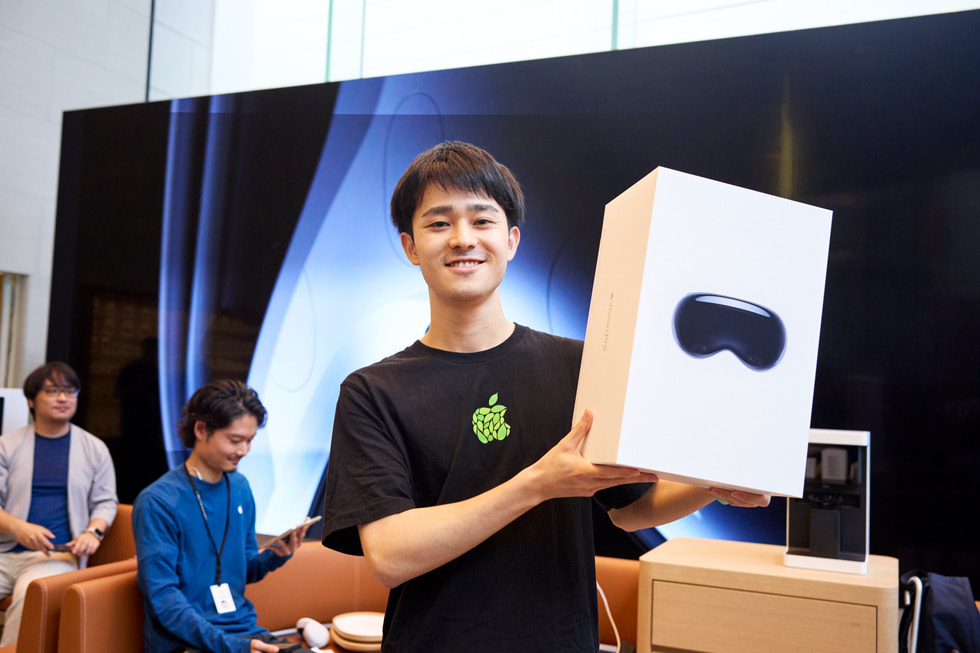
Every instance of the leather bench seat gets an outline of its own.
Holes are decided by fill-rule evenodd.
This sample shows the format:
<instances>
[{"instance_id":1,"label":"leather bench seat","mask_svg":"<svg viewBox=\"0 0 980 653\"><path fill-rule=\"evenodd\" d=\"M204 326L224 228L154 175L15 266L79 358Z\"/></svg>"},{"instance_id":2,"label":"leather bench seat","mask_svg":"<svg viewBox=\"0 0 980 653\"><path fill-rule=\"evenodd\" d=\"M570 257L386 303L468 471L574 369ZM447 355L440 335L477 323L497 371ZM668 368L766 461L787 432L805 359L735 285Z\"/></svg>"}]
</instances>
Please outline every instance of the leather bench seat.
<instances>
[{"instance_id":1,"label":"leather bench seat","mask_svg":"<svg viewBox=\"0 0 980 653\"><path fill-rule=\"evenodd\" d=\"M44 578L33 581L26 592L17 644L0 648L0 653L56 653L58 643L58 627L64 592L73 583L135 569L135 545L131 522L132 504L119 504L117 514L102 543L94 555L88 559L88 568ZM10 604L6 596L3 602ZM0 608L5 609L6 605L0 604Z\"/></svg>"},{"instance_id":2,"label":"leather bench seat","mask_svg":"<svg viewBox=\"0 0 980 653\"><path fill-rule=\"evenodd\" d=\"M246 595L255 604L259 623L272 631L294 627L298 617L309 617L327 623L337 614L352 611L384 611L388 591L370 575L363 558L342 554L325 548L317 541L306 541L286 565L266 576L262 581L248 586ZM78 582L66 591L61 612L58 653L92 653L106 651L137 651L142 649L143 610L136 582L136 571ZM598 557L596 561L597 577L609 602L622 639L632 643L636 642L639 561ZM615 639L600 600L600 639L611 644Z\"/></svg>"}]
</instances>

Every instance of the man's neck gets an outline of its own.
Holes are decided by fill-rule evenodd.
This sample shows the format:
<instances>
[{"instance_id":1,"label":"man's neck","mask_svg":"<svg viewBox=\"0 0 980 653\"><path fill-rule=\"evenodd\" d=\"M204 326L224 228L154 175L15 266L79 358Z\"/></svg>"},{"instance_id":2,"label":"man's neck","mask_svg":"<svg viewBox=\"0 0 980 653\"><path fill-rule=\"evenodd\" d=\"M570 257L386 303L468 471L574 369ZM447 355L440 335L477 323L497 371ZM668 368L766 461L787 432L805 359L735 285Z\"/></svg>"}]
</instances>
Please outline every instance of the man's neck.
<instances>
[{"instance_id":1,"label":"man's neck","mask_svg":"<svg viewBox=\"0 0 980 653\"><path fill-rule=\"evenodd\" d=\"M34 427L35 434L42 437L53 438L61 437L67 435L70 431L70 422L66 421L47 420L43 419L36 420Z\"/></svg>"},{"instance_id":2,"label":"man's neck","mask_svg":"<svg viewBox=\"0 0 980 653\"><path fill-rule=\"evenodd\" d=\"M193 450L185 462L185 466L190 474L196 478L211 483L216 483L221 480L223 473L221 470L210 467L199 458Z\"/></svg>"},{"instance_id":3,"label":"man's neck","mask_svg":"<svg viewBox=\"0 0 980 653\"><path fill-rule=\"evenodd\" d=\"M499 345L512 335L516 326L505 317L498 301L468 310L461 310L457 307L442 311L436 303L430 303L430 327L421 339L422 343L435 349L463 353L471 353L485 351Z\"/></svg>"}]
</instances>

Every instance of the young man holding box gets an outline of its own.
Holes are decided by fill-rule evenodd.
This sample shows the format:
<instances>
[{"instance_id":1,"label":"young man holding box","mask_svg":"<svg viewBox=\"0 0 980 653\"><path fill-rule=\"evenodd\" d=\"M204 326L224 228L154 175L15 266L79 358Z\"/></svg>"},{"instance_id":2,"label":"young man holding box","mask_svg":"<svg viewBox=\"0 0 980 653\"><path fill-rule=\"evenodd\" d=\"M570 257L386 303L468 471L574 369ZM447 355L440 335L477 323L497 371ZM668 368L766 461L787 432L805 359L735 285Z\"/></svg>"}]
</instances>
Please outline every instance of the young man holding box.
<instances>
[{"instance_id":1,"label":"young man holding box","mask_svg":"<svg viewBox=\"0 0 980 653\"><path fill-rule=\"evenodd\" d=\"M480 147L449 141L419 155L401 178L391 200L392 217L408 260L419 267L429 290L431 322L425 335L406 350L352 374L341 385L326 484L323 544L350 553L363 553L373 574L390 589L382 651L596 651L598 647L593 538L590 497L595 497L617 525L629 531L659 525L691 513L717 498L738 506L767 506L770 497L671 483L629 468L593 465L580 452L593 418L587 410L569 431L583 344L518 326L505 317L497 288L517 250L524 213L523 193L511 172Z\"/></svg>"}]
</instances>

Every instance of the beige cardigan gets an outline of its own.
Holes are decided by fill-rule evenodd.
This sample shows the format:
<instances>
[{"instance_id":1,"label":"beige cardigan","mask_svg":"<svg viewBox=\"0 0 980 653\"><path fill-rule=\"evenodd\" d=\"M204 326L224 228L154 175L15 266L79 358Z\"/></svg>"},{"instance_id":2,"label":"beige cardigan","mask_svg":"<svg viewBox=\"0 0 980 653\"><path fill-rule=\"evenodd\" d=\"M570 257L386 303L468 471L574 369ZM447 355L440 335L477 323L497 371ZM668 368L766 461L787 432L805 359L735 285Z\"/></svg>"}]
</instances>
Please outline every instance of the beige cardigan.
<instances>
[{"instance_id":1,"label":"beige cardigan","mask_svg":"<svg viewBox=\"0 0 980 653\"><path fill-rule=\"evenodd\" d=\"M71 441L69 450L68 475L68 508L71 533L74 538L83 533L92 518L101 518L111 525L116 513L118 503L113 463L107 447L103 441L81 428L71 424ZM35 432L33 426L26 426L0 436L0 508L20 519L28 518L32 491ZM0 552L10 551L17 543L12 534L0 532Z\"/></svg>"}]
</instances>

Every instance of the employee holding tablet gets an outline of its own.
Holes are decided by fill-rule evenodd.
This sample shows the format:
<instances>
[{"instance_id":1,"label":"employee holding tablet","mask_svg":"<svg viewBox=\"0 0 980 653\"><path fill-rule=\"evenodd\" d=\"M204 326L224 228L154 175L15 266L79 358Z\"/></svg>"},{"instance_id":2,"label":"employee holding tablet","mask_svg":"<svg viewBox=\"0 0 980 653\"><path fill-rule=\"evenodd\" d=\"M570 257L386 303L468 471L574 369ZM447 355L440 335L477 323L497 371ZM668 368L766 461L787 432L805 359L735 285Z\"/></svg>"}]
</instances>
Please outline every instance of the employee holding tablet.
<instances>
[{"instance_id":1,"label":"employee holding tablet","mask_svg":"<svg viewBox=\"0 0 980 653\"><path fill-rule=\"evenodd\" d=\"M254 500L248 481L237 470L238 463L247 453L259 427L264 425L267 414L255 391L238 381L224 380L210 383L197 390L184 407L179 427L183 442L193 450L185 464L166 473L141 493L134 504L133 523L138 559L138 582L144 605L144 650L148 653L170 653L174 651L210 651L216 653L277 652L279 648L268 631L257 624L254 607L244 596L245 586L282 565L300 545L310 524L304 523L259 552L256 541Z\"/></svg>"}]
</instances>

